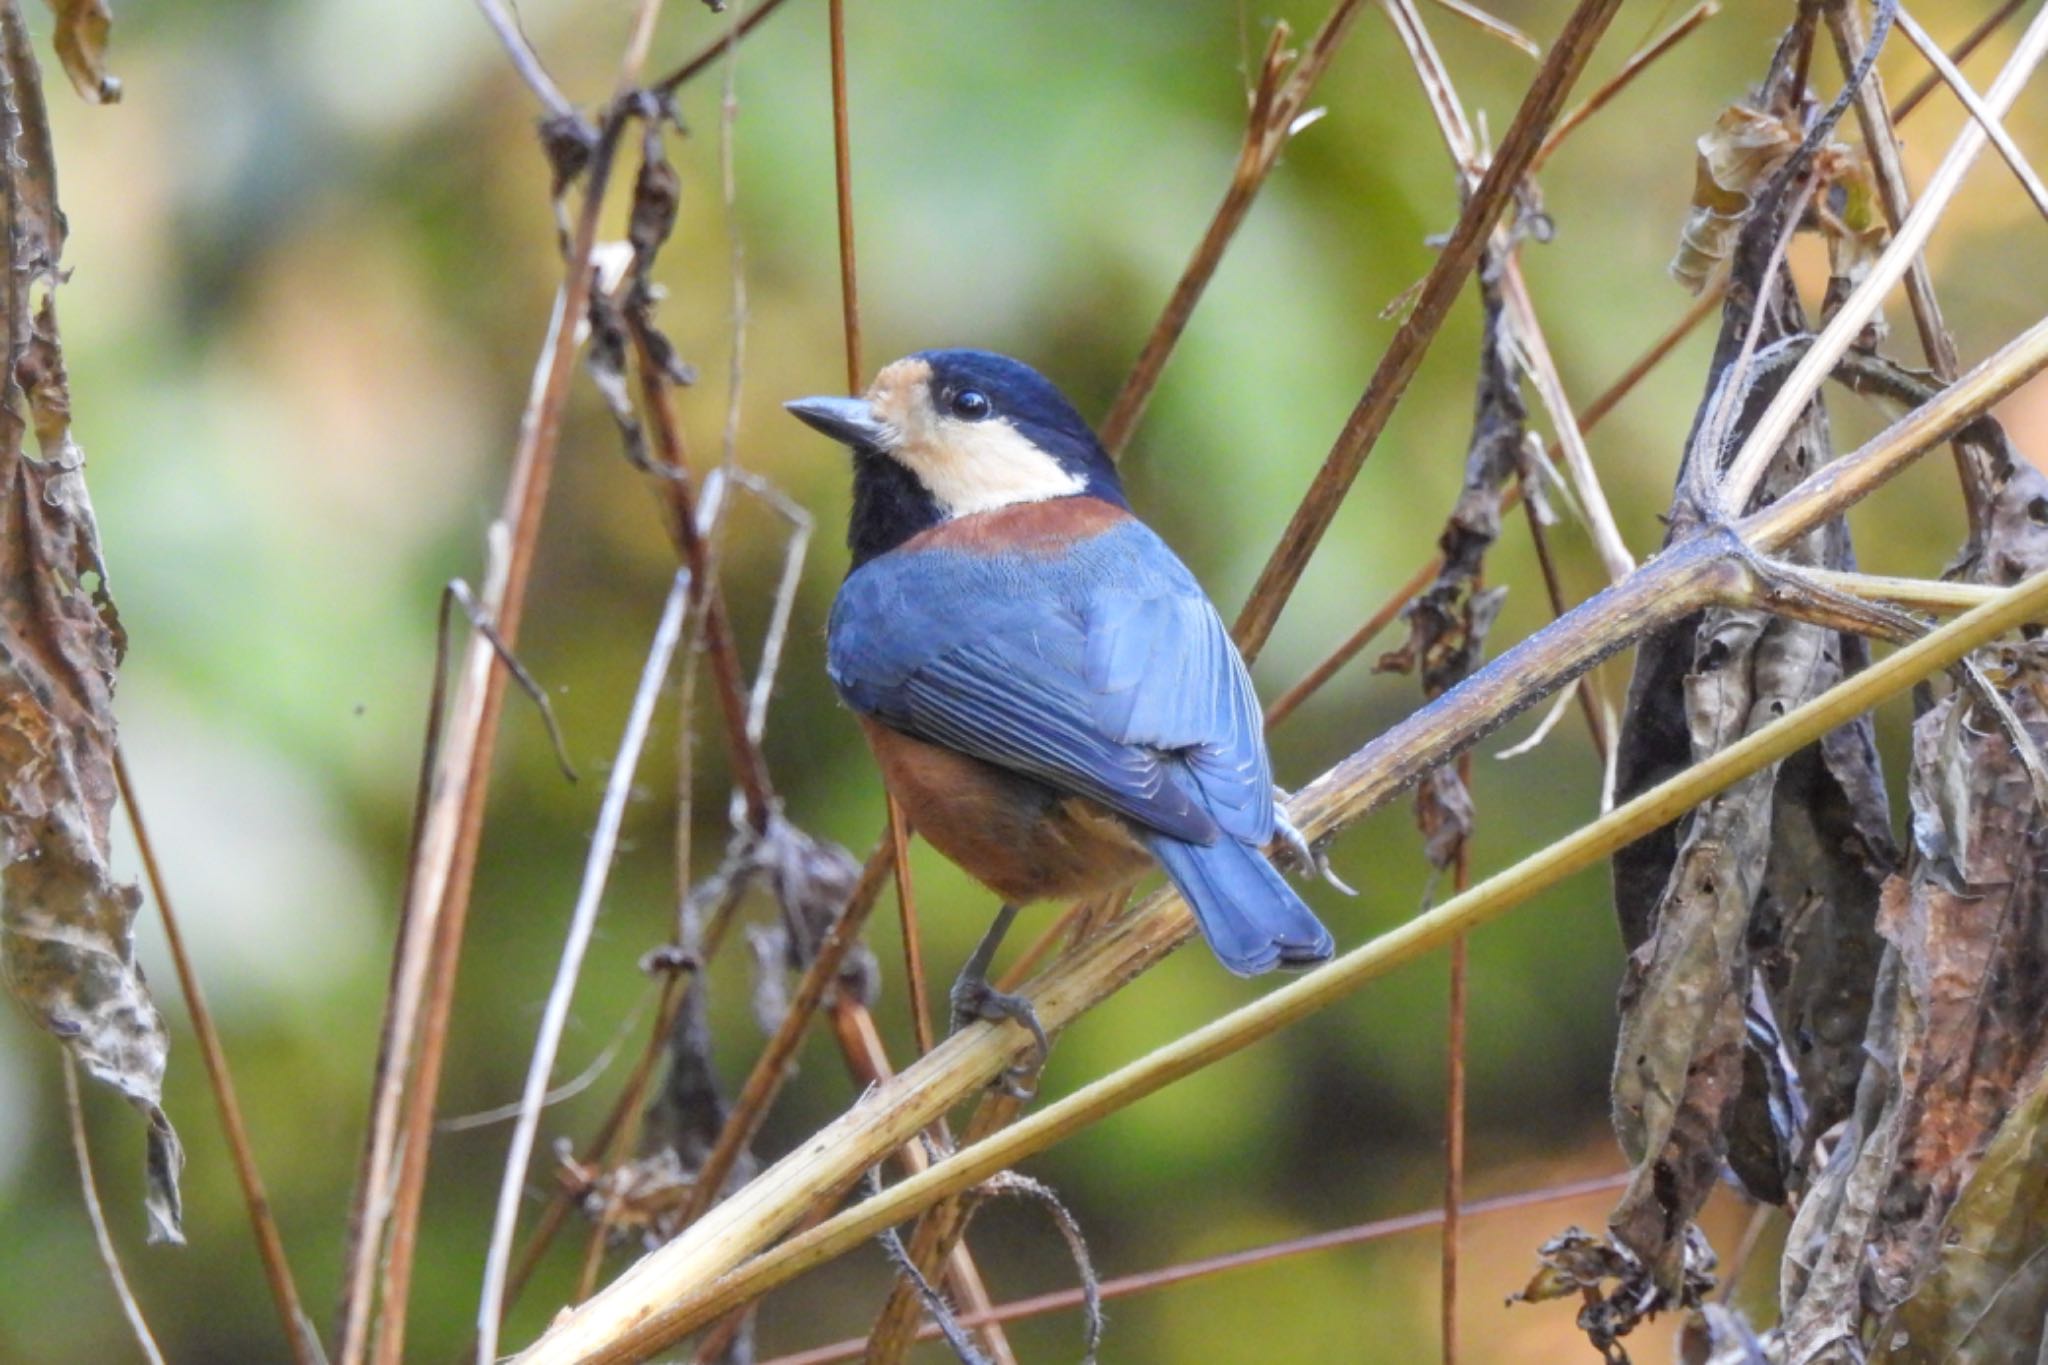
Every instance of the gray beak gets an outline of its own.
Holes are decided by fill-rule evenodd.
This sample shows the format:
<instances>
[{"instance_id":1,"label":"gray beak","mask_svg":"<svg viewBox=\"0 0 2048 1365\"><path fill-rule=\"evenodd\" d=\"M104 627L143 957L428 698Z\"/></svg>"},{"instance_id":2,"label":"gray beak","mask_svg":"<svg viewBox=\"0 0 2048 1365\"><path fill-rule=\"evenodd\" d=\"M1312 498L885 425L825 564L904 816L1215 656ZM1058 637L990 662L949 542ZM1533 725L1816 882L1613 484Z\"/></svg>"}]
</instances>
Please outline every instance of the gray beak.
<instances>
[{"instance_id":1,"label":"gray beak","mask_svg":"<svg viewBox=\"0 0 2048 1365\"><path fill-rule=\"evenodd\" d=\"M786 410L811 427L829 437L851 447L877 449L884 448L890 435L889 429L874 416L871 405L863 398L820 396L793 400L784 404Z\"/></svg>"}]
</instances>

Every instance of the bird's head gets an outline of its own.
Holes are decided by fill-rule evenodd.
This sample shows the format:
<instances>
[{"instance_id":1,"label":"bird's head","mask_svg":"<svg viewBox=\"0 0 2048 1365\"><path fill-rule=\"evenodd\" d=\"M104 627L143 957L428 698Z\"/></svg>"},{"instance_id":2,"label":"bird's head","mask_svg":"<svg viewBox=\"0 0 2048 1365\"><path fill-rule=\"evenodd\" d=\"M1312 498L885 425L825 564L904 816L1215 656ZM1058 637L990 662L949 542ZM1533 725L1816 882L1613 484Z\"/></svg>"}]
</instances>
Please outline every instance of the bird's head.
<instances>
[{"instance_id":1,"label":"bird's head","mask_svg":"<svg viewBox=\"0 0 2048 1365\"><path fill-rule=\"evenodd\" d=\"M855 502L850 540L857 564L940 522L1021 503L1083 495L1125 505L1116 469L1087 423L1052 383L1023 362L977 349L946 349L919 352L882 368L866 394L858 398L818 397L787 402L787 410L819 431L851 447L855 457Z\"/></svg>"}]
</instances>

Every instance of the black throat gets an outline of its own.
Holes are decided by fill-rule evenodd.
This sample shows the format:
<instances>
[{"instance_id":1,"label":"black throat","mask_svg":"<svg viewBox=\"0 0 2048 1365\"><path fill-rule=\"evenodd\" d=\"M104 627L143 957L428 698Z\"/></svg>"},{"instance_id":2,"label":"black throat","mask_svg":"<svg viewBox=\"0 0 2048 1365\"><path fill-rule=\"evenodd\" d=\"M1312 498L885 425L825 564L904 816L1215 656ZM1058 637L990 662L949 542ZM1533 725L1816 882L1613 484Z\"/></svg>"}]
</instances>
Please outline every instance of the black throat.
<instances>
[{"instance_id":1,"label":"black throat","mask_svg":"<svg viewBox=\"0 0 2048 1365\"><path fill-rule=\"evenodd\" d=\"M852 509L848 533L848 546L851 553L851 570L893 549L943 520L936 501L912 472L895 459L867 448L853 451L854 476Z\"/></svg>"}]
</instances>

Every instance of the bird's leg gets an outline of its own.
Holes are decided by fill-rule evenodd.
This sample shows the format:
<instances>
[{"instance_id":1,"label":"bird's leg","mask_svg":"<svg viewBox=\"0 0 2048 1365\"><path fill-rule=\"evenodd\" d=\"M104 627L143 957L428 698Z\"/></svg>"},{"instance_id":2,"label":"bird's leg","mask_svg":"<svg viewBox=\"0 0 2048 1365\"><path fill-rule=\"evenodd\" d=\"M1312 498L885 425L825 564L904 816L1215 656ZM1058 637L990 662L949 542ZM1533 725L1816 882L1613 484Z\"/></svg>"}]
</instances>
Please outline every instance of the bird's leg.
<instances>
[{"instance_id":1,"label":"bird's leg","mask_svg":"<svg viewBox=\"0 0 2048 1365\"><path fill-rule=\"evenodd\" d=\"M1034 1037L1037 1055L1033 1063L1011 1067L1001 1088L1017 1099L1029 1099L1035 1091L1023 1083L1042 1069L1049 1053L1049 1040L1029 1001L1023 995L998 991L990 982L987 975L995 953L1020 907L1005 903L966 963L950 991L953 1026L955 1031L974 1021L1014 1020L1024 1025Z\"/></svg>"}]
</instances>

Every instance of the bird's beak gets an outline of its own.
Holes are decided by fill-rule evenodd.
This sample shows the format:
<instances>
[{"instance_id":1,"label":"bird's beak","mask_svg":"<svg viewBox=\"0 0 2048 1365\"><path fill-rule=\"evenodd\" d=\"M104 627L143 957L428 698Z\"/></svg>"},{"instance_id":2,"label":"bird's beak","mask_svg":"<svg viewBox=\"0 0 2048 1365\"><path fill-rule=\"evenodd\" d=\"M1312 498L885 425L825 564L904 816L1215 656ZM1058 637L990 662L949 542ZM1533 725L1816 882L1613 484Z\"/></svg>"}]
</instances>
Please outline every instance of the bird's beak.
<instances>
[{"instance_id":1,"label":"bird's beak","mask_svg":"<svg viewBox=\"0 0 2048 1365\"><path fill-rule=\"evenodd\" d=\"M889 428L876 417L870 402L861 398L823 396L793 400L785 403L786 410L821 433L848 446L881 449L888 445L891 434Z\"/></svg>"}]
</instances>

